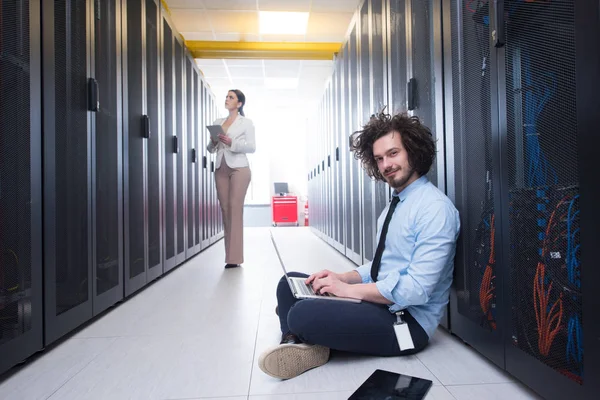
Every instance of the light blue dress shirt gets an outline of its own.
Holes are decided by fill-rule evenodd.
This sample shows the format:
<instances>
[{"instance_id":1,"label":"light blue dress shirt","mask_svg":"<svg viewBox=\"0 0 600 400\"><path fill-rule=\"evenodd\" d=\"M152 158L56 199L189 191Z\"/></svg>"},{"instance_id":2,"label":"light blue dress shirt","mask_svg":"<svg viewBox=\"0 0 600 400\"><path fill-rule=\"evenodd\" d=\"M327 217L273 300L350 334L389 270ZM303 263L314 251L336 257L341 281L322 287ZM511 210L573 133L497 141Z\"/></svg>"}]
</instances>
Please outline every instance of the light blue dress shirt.
<instances>
[{"instance_id":1,"label":"light blue dress shirt","mask_svg":"<svg viewBox=\"0 0 600 400\"><path fill-rule=\"evenodd\" d=\"M389 226L376 284L377 288L384 297L394 303L389 306L390 313L407 309L431 338L443 315L443 311L449 300L449 294L453 276L455 250L460 226L459 213L447 196L431 183L426 177L422 176L399 193L392 194L400 197L400 201L395 209ZM373 283L370 275L371 261L357 268L363 283ZM380 236L382 227L388 210L389 204L379 217L377 224L377 240Z\"/></svg>"}]
</instances>

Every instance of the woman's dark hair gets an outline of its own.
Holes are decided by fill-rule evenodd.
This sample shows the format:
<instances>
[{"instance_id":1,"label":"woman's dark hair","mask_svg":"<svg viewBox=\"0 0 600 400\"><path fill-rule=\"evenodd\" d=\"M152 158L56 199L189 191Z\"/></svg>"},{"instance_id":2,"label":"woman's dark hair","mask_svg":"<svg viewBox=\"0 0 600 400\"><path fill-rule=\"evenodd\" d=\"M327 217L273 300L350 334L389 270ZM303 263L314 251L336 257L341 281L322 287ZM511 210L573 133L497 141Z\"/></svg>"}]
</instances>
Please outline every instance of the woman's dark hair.
<instances>
[{"instance_id":1,"label":"woman's dark hair","mask_svg":"<svg viewBox=\"0 0 600 400\"><path fill-rule=\"evenodd\" d=\"M244 106L245 106L246 100L245 96L243 92L237 89L231 89L230 92L234 92L236 94L238 101L242 103L242 105L239 109L239 113L243 116L245 116L245 114L243 110Z\"/></svg>"},{"instance_id":2,"label":"woman's dark hair","mask_svg":"<svg viewBox=\"0 0 600 400\"><path fill-rule=\"evenodd\" d=\"M378 168L373 152L373 145L376 140L392 132L399 133L403 146L407 153L410 166L421 176L425 175L430 169L436 154L436 146L429 128L422 124L418 117L408 115L404 113L392 116L382 111L378 114L373 115L363 129L352 134L350 138L350 150L354 152L354 157L362 162L364 168L369 176L378 180L385 181Z\"/></svg>"}]
</instances>

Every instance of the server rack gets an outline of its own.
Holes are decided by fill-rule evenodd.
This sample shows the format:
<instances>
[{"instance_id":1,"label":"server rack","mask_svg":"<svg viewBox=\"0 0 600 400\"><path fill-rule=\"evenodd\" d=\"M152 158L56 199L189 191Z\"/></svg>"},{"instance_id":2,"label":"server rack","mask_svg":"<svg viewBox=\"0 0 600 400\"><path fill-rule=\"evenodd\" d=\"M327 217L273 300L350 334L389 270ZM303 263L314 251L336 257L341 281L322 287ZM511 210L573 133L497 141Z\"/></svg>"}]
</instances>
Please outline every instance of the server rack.
<instances>
[{"instance_id":1,"label":"server rack","mask_svg":"<svg viewBox=\"0 0 600 400\"><path fill-rule=\"evenodd\" d=\"M351 193L350 202L352 205L352 232L351 251L345 254L353 261L358 264L363 264L363 231L361 224L364 204L361 187L362 178L362 172L357 161L352 158L350 163L351 179ZM349 39L348 54L348 73L346 76L349 92L349 99L350 101L348 117L348 133L349 135L358 130L359 126L359 89L358 85L360 81L359 70L359 52L358 47L359 33L358 18L351 32Z\"/></svg>"},{"instance_id":2,"label":"server rack","mask_svg":"<svg viewBox=\"0 0 600 400\"><path fill-rule=\"evenodd\" d=\"M196 116L194 110L197 110L197 98L196 94L197 86L197 72L194 59L189 54L185 60L186 70L186 100L187 120L186 139L187 143L186 150L187 160L186 175L187 183L186 187L187 191L186 200L186 220L187 232L186 259L188 259L200 251L199 242L196 242L197 208L196 186L197 140L197 125Z\"/></svg>"},{"instance_id":3,"label":"server rack","mask_svg":"<svg viewBox=\"0 0 600 400\"><path fill-rule=\"evenodd\" d=\"M183 163L185 143L183 136L184 123L183 90L184 49L181 40L177 35L169 16L166 12L161 11L162 21L163 48L164 122L164 160L165 186L164 190L165 218L165 241L164 272L171 270L185 260L184 234L183 183Z\"/></svg>"},{"instance_id":4,"label":"server rack","mask_svg":"<svg viewBox=\"0 0 600 400\"><path fill-rule=\"evenodd\" d=\"M42 152L41 117L41 35L40 2L35 0L0 3L0 235L0 354L0 373L33 354L43 347L42 274L42 213L41 156Z\"/></svg>"},{"instance_id":5,"label":"server rack","mask_svg":"<svg viewBox=\"0 0 600 400\"><path fill-rule=\"evenodd\" d=\"M161 221L162 217L160 193L161 181L160 176L161 164L159 97L159 14L160 6L156 0L128 0L124 3L123 14L126 28L123 37L123 103L124 117L123 121L124 187L124 244L125 296L130 295L161 275L162 271Z\"/></svg>"},{"instance_id":6,"label":"server rack","mask_svg":"<svg viewBox=\"0 0 600 400\"><path fill-rule=\"evenodd\" d=\"M597 311L599 303L595 297L595 284L600 277L594 252L598 242L597 180L592 173L599 141L594 134L600 122L600 107L595 99L600 80L599 50L597 44L600 37L600 6L599 2L558 0L551 2L518 3L502 2L490 8L491 27L501 36L492 39L498 54L493 68L497 71L498 145L502 194L497 203L500 211L499 226L502 237L500 259L507 272L502 282L505 336L505 369L546 398L595 398L600 387L597 377L600 372L600 322Z\"/></svg>"},{"instance_id":7,"label":"server rack","mask_svg":"<svg viewBox=\"0 0 600 400\"><path fill-rule=\"evenodd\" d=\"M337 199L337 205L336 209L337 213L337 222L334 228L336 231L336 241L335 245L337 250L344 254L345 250L344 243L344 217L345 213L344 208L344 189L343 166L341 154L341 149L343 145L343 129L342 125L343 115L341 89L343 76L342 63L342 59L338 56L335 60L335 84L334 101L335 105L334 110L335 128L333 132L334 136L334 154L332 162L334 163L336 176L335 187Z\"/></svg>"},{"instance_id":8,"label":"server rack","mask_svg":"<svg viewBox=\"0 0 600 400\"><path fill-rule=\"evenodd\" d=\"M116 302L123 297L122 232L122 211L121 106L119 102L121 63L120 54L120 2L107 0L98 2L46 2L42 5L44 58L43 74L44 86L44 143L45 317L45 343L50 343ZM109 160L95 160L104 151L119 152ZM96 72L96 64L101 57L108 64Z\"/></svg>"},{"instance_id":9,"label":"server rack","mask_svg":"<svg viewBox=\"0 0 600 400\"><path fill-rule=\"evenodd\" d=\"M492 161L492 110L498 107L492 103L491 73L489 67L494 61L488 59L495 53L488 39L490 33L489 26L478 22L483 20L470 11L462 1L444 2L445 26L444 44L446 72L446 122L448 170L448 193L461 214L461 234L457 246L455 276L451 304L451 330L471 344L500 367L504 368L504 349L501 330L498 326L502 302L502 292L496 289L504 279L504 273L496 260L498 241L495 209L498 187L497 177L498 165Z\"/></svg>"},{"instance_id":10,"label":"server rack","mask_svg":"<svg viewBox=\"0 0 600 400\"><path fill-rule=\"evenodd\" d=\"M594 318L597 302L590 294L599 274L593 265L593 253L585 248L594 245L597 231L598 214L594 207L594 183L585 166L591 165L597 140L588 134L597 126L600 113L591 88L599 81L598 48L591 45L590 38L599 38L597 2L559 0L551 2L497 2L469 7L462 1L444 2L445 50L452 54L446 61L446 75L448 151L448 175L454 182L448 187L462 214L463 227L457 262L456 288L452 296L452 330L489 358L547 398L591 398L598 390L598 382L590 378L599 372L599 348L594 339L600 331L598 319ZM465 173L477 168L486 174Z\"/></svg>"},{"instance_id":11,"label":"server rack","mask_svg":"<svg viewBox=\"0 0 600 400\"><path fill-rule=\"evenodd\" d=\"M122 11L121 0L100 0L93 3L93 29L92 52L93 56L92 71L98 86L98 110L92 114L92 190L93 262L92 267L93 315L97 315L123 298L123 155L122 60L121 43ZM106 157L107 154L117 155L113 157Z\"/></svg>"},{"instance_id":12,"label":"server rack","mask_svg":"<svg viewBox=\"0 0 600 400\"><path fill-rule=\"evenodd\" d=\"M209 236L210 214L209 202L210 198L210 179L210 157L211 157L206 148L208 144L208 138L205 138L206 134L200 136L204 139L202 148L203 152L202 171L202 200L201 204L202 212L202 248L205 248L210 245ZM202 129L205 133L205 126L213 123L212 122L207 113L207 109L208 99L206 86L203 80L201 86L201 105L203 120L204 121Z\"/></svg>"}]
</instances>

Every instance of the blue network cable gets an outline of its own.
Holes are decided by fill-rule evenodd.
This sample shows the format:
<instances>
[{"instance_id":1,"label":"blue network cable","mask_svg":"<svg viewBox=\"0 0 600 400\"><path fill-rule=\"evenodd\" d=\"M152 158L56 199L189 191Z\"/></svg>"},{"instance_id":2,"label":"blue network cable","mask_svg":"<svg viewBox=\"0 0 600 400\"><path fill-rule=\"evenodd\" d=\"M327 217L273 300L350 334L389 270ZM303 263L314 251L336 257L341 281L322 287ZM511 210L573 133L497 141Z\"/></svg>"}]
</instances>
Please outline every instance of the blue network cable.
<instances>
[{"instance_id":1,"label":"blue network cable","mask_svg":"<svg viewBox=\"0 0 600 400\"><path fill-rule=\"evenodd\" d=\"M579 242L575 245L576 236L579 231L579 228L572 230L572 226L576 218L580 211L578 210L574 211L573 209L575 202L579 197L579 195L575 195L569 204L566 223L567 223L567 244L566 265L569 281L579 289L581 285L579 273L579 262L576 256L580 246Z\"/></svg>"},{"instance_id":2,"label":"blue network cable","mask_svg":"<svg viewBox=\"0 0 600 400\"><path fill-rule=\"evenodd\" d=\"M580 288L581 284L580 277L579 261L577 257L577 252L581 244L576 243L576 236L580 228L573 230L573 224L580 211L574 209L576 200L580 197L576 194L571 200L568 207L566 222L567 226L566 239L567 239L566 258L566 264L568 279L575 287ZM578 315L573 315L569 320L567 329L568 335L566 351L566 356L567 360L573 359L578 365L582 365L583 352L582 341L582 333L581 322ZM580 374L584 373L581 369Z\"/></svg>"},{"instance_id":3,"label":"blue network cable","mask_svg":"<svg viewBox=\"0 0 600 400\"><path fill-rule=\"evenodd\" d=\"M538 85L533 82L530 69L530 62L528 57L523 57L525 81L524 133L525 132L526 151L528 158L528 171L527 178L529 187L536 187L548 185L548 180L551 179L554 184L558 183L558 177L555 171L549 163L542 151L538 137L537 126L537 121L544 108L556 91L556 81L553 74L549 73L542 74L552 81L552 85Z\"/></svg>"},{"instance_id":4,"label":"blue network cable","mask_svg":"<svg viewBox=\"0 0 600 400\"><path fill-rule=\"evenodd\" d=\"M567 360L573 359L577 364L582 365L583 358L582 337L582 330L580 321L578 316L576 314L570 318L568 325L568 336L567 347L566 352ZM583 374L582 367L581 368L580 373Z\"/></svg>"}]
</instances>

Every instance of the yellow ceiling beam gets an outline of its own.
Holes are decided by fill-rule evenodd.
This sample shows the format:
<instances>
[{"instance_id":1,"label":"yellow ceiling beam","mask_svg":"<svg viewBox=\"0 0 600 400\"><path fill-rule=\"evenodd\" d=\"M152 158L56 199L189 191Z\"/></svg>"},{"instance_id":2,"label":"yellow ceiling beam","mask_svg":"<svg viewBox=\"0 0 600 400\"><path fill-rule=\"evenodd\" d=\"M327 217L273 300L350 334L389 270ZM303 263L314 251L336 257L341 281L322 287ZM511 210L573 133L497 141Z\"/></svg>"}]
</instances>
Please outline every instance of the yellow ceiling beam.
<instances>
[{"instance_id":1,"label":"yellow ceiling beam","mask_svg":"<svg viewBox=\"0 0 600 400\"><path fill-rule=\"evenodd\" d=\"M214 59L260 59L283 60L331 60L335 54L341 49L342 43L294 42L245 42L223 41L186 41L186 45L195 58Z\"/></svg>"}]
</instances>

